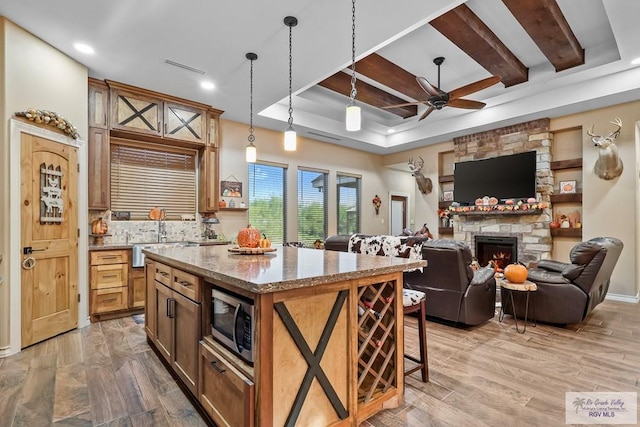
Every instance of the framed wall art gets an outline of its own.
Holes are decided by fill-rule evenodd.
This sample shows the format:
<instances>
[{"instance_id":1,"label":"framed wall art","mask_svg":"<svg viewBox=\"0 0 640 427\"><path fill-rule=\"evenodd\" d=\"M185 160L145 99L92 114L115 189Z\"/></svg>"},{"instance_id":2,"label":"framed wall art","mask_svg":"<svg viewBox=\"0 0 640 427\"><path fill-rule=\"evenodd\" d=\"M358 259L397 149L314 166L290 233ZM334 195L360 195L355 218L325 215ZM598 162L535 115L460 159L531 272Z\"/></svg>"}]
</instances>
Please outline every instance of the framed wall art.
<instances>
[{"instance_id":1,"label":"framed wall art","mask_svg":"<svg viewBox=\"0 0 640 427\"><path fill-rule=\"evenodd\" d=\"M443 201L453 201L453 191L444 191L443 194Z\"/></svg>"},{"instance_id":2,"label":"framed wall art","mask_svg":"<svg viewBox=\"0 0 640 427\"><path fill-rule=\"evenodd\" d=\"M559 190L560 190L560 194L565 194L576 193L576 180L571 180L567 181L560 181Z\"/></svg>"},{"instance_id":3,"label":"framed wall art","mask_svg":"<svg viewBox=\"0 0 640 427\"><path fill-rule=\"evenodd\" d=\"M220 189L222 197L231 197L242 198L242 182L235 180L229 180L230 177L225 180L221 181Z\"/></svg>"}]
</instances>

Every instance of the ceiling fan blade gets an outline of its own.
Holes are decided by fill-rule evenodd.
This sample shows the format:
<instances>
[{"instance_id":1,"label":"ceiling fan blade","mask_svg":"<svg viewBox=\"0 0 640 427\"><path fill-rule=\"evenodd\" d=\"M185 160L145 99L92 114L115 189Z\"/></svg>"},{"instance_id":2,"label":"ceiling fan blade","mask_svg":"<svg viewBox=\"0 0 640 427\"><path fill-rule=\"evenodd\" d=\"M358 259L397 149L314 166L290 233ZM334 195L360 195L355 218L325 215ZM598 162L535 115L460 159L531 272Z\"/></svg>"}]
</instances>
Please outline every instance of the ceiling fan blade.
<instances>
[{"instance_id":1,"label":"ceiling fan blade","mask_svg":"<svg viewBox=\"0 0 640 427\"><path fill-rule=\"evenodd\" d=\"M467 95L484 89L494 85L501 81L501 76L492 76L466 85L453 90L449 92L450 99L455 99L460 98Z\"/></svg>"},{"instance_id":2,"label":"ceiling fan blade","mask_svg":"<svg viewBox=\"0 0 640 427\"><path fill-rule=\"evenodd\" d=\"M422 101L418 102L413 102L398 104L391 105L380 107L383 109L387 109L403 107L408 106L419 105L427 103L429 101Z\"/></svg>"},{"instance_id":3,"label":"ceiling fan blade","mask_svg":"<svg viewBox=\"0 0 640 427\"><path fill-rule=\"evenodd\" d=\"M435 87L430 84L424 77L416 77L416 80L420 86L425 92L431 96L439 96L440 94L439 90Z\"/></svg>"},{"instance_id":4,"label":"ceiling fan blade","mask_svg":"<svg viewBox=\"0 0 640 427\"><path fill-rule=\"evenodd\" d=\"M482 102L472 100L462 99L454 99L447 102L447 106L459 108L472 109L482 109L486 104Z\"/></svg>"},{"instance_id":5,"label":"ceiling fan blade","mask_svg":"<svg viewBox=\"0 0 640 427\"><path fill-rule=\"evenodd\" d=\"M426 118L429 114L435 110L435 107L431 106L430 106L421 117L420 117L418 121L420 121Z\"/></svg>"}]
</instances>

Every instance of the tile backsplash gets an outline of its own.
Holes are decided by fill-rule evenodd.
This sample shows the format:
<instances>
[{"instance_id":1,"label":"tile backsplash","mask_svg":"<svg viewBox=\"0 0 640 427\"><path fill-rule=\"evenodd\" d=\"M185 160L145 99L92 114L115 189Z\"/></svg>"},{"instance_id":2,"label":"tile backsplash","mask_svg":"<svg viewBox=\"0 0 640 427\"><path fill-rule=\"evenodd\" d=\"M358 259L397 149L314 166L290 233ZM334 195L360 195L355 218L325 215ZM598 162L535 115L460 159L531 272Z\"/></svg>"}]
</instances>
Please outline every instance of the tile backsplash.
<instances>
[{"instance_id":1,"label":"tile backsplash","mask_svg":"<svg viewBox=\"0 0 640 427\"><path fill-rule=\"evenodd\" d=\"M95 219L102 218L106 221L108 228L107 236L104 237L104 244L126 244L156 242L158 241L158 221L146 220L128 220L124 221L111 219L110 211L104 212L90 212L89 219L91 224ZM166 220L166 232L167 236L166 241L191 241L201 239L207 227L201 221L202 219L200 215L196 215L196 221Z\"/></svg>"}]
</instances>

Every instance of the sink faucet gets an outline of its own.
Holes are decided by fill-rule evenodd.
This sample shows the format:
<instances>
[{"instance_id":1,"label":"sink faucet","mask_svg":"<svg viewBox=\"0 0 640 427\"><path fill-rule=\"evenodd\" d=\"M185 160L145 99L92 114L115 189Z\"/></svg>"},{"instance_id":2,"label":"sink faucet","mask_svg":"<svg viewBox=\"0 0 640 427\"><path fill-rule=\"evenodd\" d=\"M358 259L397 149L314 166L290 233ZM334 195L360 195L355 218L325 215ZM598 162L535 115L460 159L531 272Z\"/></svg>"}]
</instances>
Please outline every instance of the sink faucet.
<instances>
[{"instance_id":1,"label":"sink faucet","mask_svg":"<svg viewBox=\"0 0 640 427\"><path fill-rule=\"evenodd\" d=\"M165 242L167 238L166 229L166 225L165 212L164 208L161 208L158 220L158 242Z\"/></svg>"}]
</instances>

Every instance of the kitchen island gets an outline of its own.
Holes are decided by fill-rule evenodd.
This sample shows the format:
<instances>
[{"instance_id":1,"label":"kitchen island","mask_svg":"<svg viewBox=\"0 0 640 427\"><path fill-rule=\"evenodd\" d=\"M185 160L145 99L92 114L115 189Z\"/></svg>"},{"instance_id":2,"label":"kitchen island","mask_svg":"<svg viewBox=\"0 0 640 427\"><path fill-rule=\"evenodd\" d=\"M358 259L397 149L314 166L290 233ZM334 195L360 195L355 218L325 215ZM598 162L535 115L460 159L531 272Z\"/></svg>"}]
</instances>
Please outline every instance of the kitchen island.
<instances>
[{"instance_id":1,"label":"kitchen island","mask_svg":"<svg viewBox=\"0 0 640 427\"><path fill-rule=\"evenodd\" d=\"M382 409L397 407L403 403L403 342L402 271L426 266L426 261L280 246L275 252L258 255L243 255L229 252L227 247L207 247L165 248L145 250L147 295L146 330L150 342L216 425L276 426L289 425L356 425ZM211 335L211 289L229 291L253 302L255 340L252 365L218 342Z\"/></svg>"}]
</instances>

